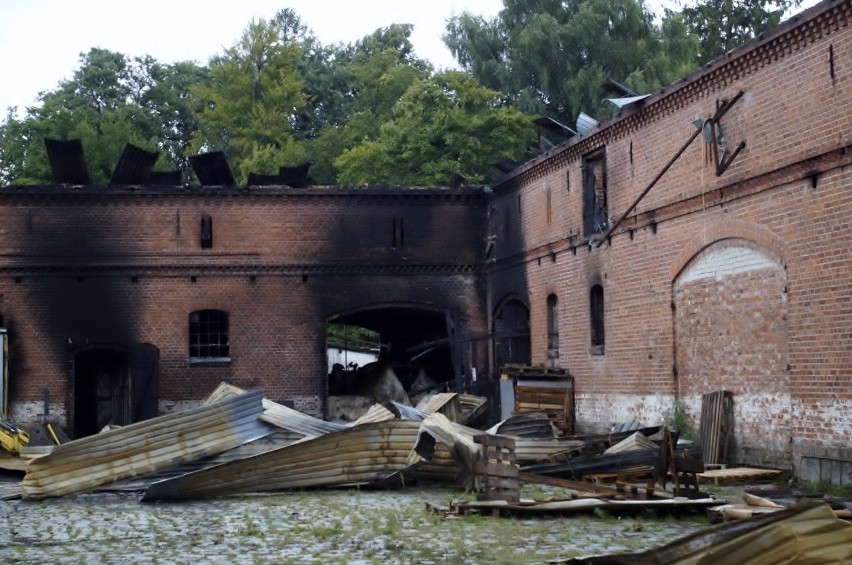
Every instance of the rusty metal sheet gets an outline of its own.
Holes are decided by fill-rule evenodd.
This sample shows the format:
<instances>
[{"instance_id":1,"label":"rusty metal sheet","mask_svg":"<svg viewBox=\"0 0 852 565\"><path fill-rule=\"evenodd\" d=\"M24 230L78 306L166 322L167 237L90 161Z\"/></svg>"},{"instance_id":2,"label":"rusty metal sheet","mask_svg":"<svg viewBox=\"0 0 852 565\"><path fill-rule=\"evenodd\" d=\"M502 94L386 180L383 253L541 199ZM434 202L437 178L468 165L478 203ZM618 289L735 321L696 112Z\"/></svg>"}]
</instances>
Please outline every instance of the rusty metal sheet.
<instances>
[{"instance_id":1,"label":"rusty metal sheet","mask_svg":"<svg viewBox=\"0 0 852 565\"><path fill-rule=\"evenodd\" d=\"M418 403L415 408L427 414L438 413L443 413L450 421L457 422L461 422L463 417L460 400L458 393L452 393L446 392L444 393L437 393L424 396Z\"/></svg>"},{"instance_id":2,"label":"rusty metal sheet","mask_svg":"<svg viewBox=\"0 0 852 565\"><path fill-rule=\"evenodd\" d=\"M741 565L773 565L779 563L852 563L852 524L837 518L829 506L821 502L804 500L792 508L719 525L687 536L662 547L638 553L596 556L567 560L574 565L700 565L714 563L735 563Z\"/></svg>"},{"instance_id":3,"label":"rusty metal sheet","mask_svg":"<svg viewBox=\"0 0 852 565\"><path fill-rule=\"evenodd\" d=\"M347 427L355 426L367 423L372 423L390 420L396 418L395 414L381 404L374 404L366 413L355 421L347 425Z\"/></svg>"},{"instance_id":4,"label":"rusty metal sheet","mask_svg":"<svg viewBox=\"0 0 852 565\"><path fill-rule=\"evenodd\" d=\"M101 485L156 472L189 461L219 453L270 434L273 430L259 420L263 392L258 390L204 406L139 422L110 431L69 442L55 447L51 453L32 460L28 465L22 485L24 499L40 499L91 490Z\"/></svg>"},{"instance_id":5,"label":"rusty metal sheet","mask_svg":"<svg viewBox=\"0 0 852 565\"><path fill-rule=\"evenodd\" d=\"M347 425L322 420L270 400L264 398L262 402L263 410L261 420L272 425L295 433L303 437L313 437L346 429ZM243 389L227 383L221 383L203 402L210 403L223 398L228 398L245 393Z\"/></svg>"},{"instance_id":6,"label":"rusty metal sheet","mask_svg":"<svg viewBox=\"0 0 852 565\"><path fill-rule=\"evenodd\" d=\"M363 485L384 480L411 467L417 462L410 459L420 421L394 420L360 425L338 432L330 433L244 459L231 462L153 484L146 491L143 500L168 500L201 498L239 493L275 491L300 488Z\"/></svg>"}]
</instances>

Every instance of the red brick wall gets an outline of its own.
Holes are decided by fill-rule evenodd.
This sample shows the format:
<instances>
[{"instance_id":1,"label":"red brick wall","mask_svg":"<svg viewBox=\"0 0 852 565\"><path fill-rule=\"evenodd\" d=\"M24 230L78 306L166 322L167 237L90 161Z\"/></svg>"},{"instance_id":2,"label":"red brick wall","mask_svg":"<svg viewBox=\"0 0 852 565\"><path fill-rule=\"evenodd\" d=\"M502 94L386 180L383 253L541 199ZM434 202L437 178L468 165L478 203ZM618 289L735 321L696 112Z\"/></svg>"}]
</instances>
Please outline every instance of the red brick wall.
<instances>
[{"instance_id":1,"label":"red brick wall","mask_svg":"<svg viewBox=\"0 0 852 565\"><path fill-rule=\"evenodd\" d=\"M294 400L299 407L321 414L326 390L325 325L332 316L353 310L391 305L420 309L457 312L460 322L459 337L484 333L483 290L478 272L482 246L483 193L478 190L357 189L264 190L260 192L154 189L128 192L121 188L87 187L80 191L42 187L0 189L0 317L10 331L10 395L16 417L34 422L42 410L43 388L49 388L52 415L65 419L73 406L69 364L80 347L96 345L128 347L137 342L150 342L160 349L158 395L161 408L179 408L204 397L223 380L247 388L263 387L271 400ZM189 362L189 313L206 308L229 312L230 363L199 364ZM205 250L200 247L200 215L209 213L213 222L213 247Z\"/></svg>"},{"instance_id":2,"label":"red brick wall","mask_svg":"<svg viewBox=\"0 0 852 565\"><path fill-rule=\"evenodd\" d=\"M679 392L697 426L701 393L729 387L736 393L738 457L747 462L798 466L803 456L848 458L852 437L852 311L849 307L852 290L852 222L852 146L852 30L847 26L852 9L848 2L827 2L755 43L749 44L646 100L640 109L625 112L596 130L529 164L495 189L496 201L522 200L523 237L514 255L499 258L487 268L499 283L490 287L492 302L511 292L530 297L533 363L554 364L547 356L547 298L552 292L559 297L561 326L558 365L570 369L576 380L578 424L587 429L605 429L613 422L637 418L651 424L659 422ZM696 130L692 120L711 117L720 103L743 90L743 96L720 121L729 149L745 140L746 146L726 172L717 177L700 140L693 142L606 243L592 249L582 237L582 156L606 146L609 211L613 221L623 214ZM684 288L683 298L691 302L689 315L674 307L677 276L708 246L720 244L736 237L778 262L770 277L764 272L702 288ZM676 315L686 324L720 318L721 326L737 333L738 350L719 353L724 344L717 334L713 351L694 351L690 376L675 373ZM605 290L606 347L603 356L590 352L589 288L598 282ZM756 445L762 429L773 438L769 450ZM682 336L687 344L701 340L701 330ZM551 190L551 216L547 217L547 190ZM832 79L829 52L835 61ZM765 395L762 403L750 391Z\"/></svg>"}]
</instances>

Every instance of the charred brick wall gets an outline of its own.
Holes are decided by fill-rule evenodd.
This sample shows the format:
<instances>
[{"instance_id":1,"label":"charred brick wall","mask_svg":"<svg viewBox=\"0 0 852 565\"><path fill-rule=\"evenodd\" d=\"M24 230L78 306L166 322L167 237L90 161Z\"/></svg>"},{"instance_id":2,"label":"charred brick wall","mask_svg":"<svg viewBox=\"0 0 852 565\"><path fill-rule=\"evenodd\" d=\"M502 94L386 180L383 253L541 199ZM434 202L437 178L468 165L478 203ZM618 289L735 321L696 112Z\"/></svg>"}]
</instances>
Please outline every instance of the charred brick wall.
<instances>
[{"instance_id":1,"label":"charred brick wall","mask_svg":"<svg viewBox=\"0 0 852 565\"><path fill-rule=\"evenodd\" d=\"M389 306L455 313L459 336L484 333L483 288L480 271L484 195L479 189L279 189L247 190L87 187L78 190L56 187L7 187L0 190L0 317L10 331L10 391L12 414L23 424L33 423L43 412L44 388L49 390L51 416L73 417L72 365L75 351L96 345L130 349L134 343L150 343L159 348L158 402L161 411L186 407L198 402L224 380L246 388L264 387L267 396L321 415L326 391L325 322L343 312ZM189 314L207 308L229 313L229 359L205 362L189 359ZM212 248L201 247L201 216L212 219Z\"/></svg>"},{"instance_id":2,"label":"charred brick wall","mask_svg":"<svg viewBox=\"0 0 852 565\"><path fill-rule=\"evenodd\" d=\"M824 2L769 34L738 49L593 130L525 166L493 190L498 199L522 202L523 251L488 264L489 278L527 280L533 363L567 367L575 377L578 425L586 429L607 429L611 423L637 417L649 425L661 421L677 397L685 403L696 428L701 394L724 388L735 393L735 442L733 455L738 461L798 468L804 457L848 458L852 435L852 355L850 347L852 264L849 253L852 175L850 171L852 86L852 35L849 2ZM584 234L584 172L587 159L605 151L608 221L616 221L697 130L693 120L710 118L725 101L737 100L719 122L730 155L742 141L746 146L720 176L701 137L692 143L606 242L597 248L600 232L591 239ZM590 289L597 284L603 288L605 347L592 347ZM559 358L548 352L548 298L559 296ZM726 247L759 257L753 265L722 253Z\"/></svg>"}]
</instances>

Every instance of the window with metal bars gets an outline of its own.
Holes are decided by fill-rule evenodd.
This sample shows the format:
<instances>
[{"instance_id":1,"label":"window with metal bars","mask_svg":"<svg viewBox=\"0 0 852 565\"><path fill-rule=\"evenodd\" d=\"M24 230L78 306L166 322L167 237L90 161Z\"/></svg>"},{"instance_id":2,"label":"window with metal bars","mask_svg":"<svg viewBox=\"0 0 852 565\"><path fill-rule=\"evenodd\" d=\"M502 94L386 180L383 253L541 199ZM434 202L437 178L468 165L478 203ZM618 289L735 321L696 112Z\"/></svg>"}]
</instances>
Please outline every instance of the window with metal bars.
<instances>
[{"instance_id":1,"label":"window with metal bars","mask_svg":"<svg viewBox=\"0 0 852 565\"><path fill-rule=\"evenodd\" d=\"M189 349L189 358L207 360L225 360L229 358L229 338L228 313L223 311L210 309L193 312L189 314L189 332L190 336Z\"/></svg>"}]
</instances>

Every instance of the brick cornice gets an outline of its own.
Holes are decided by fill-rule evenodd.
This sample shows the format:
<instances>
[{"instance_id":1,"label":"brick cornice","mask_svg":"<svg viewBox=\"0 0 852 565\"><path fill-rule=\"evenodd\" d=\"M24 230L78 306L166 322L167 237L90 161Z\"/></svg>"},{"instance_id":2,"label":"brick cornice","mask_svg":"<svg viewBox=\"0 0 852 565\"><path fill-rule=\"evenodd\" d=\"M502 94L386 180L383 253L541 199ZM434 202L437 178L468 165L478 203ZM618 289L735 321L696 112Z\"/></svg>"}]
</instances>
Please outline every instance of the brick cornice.
<instances>
[{"instance_id":1,"label":"brick cornice","mask_svg":"<svg viewBox=\"0 0 852 565\"><path fill-rule=\"evenodd\" d=\"M53 185L40 186L14 186L0 187L0 204L25 202L56 203L63 205L78 203L83 204L125 202L164 202L202 200L245 202L250 201L283 201L318 202L343 199L357 203L368 203L403 201L431 201L443 203L476 203L484 200L486 191L482 187L458 189L399 187L370 187L360 188L338 187L315 187L300 189L278 188L194 188L144 186L140 187L91 185L83 187L69 187Z\"/></svg>"},{"instance_id":2,"label":"brick cornice","mask_svg":"<svg viewBox=\"0 0 852 565\"><path fill-rule=\"evenodd\" d=\"M90 263L80 263L72 265L63 263L30 263L22 262L15 265L0 265L0 275L13 277L93 276L121 276L147 278L183 277L196 276L274 276L278 277L313 276L409 276L475 274L481 269L478 265L466 264L417 264L403 265L381 264L352 265L334 264L222 264L218 265L177 263L169 264L125 263L118 264Z\"/></svg>"},{"instance_id":3,"label":"brick cornice","mask_svg":"<svg viewBox=\"0 0 852 565\"><path fill-rule=\"evenodd\" d=\"M564 167L569 163L600 147L622 138L683 108L701 99L707 99L762 68L791 55L848 25L852 15L852 2L848 0L825 0L820 4L793 17L772 30L712 61L686 77L652 94L635 108L626 108L584 136L574 138L519 167L492 187L495 193L516 189Z\"/></svg>"}]
</instances>

